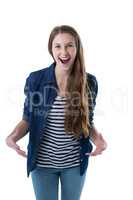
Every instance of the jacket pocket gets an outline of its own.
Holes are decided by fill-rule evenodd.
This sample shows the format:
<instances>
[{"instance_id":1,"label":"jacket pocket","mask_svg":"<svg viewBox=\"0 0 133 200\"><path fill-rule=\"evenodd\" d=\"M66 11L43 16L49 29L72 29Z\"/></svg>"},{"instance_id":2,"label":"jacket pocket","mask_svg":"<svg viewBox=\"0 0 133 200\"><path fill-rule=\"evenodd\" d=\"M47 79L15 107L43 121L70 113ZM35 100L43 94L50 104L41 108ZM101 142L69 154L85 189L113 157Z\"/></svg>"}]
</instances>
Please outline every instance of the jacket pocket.
<instances>
[{"instance_id":1,"label":"jacket pocket","mask_svg":"<svg viewBox=\"0 0 133 200\"><path fill-rule=\"evenodd\" d=\"M86 137L88 138L82 138L81 140L81 144L82 150L81 151L82 155L85 155L85 153L89 153L93 150L93 146L90 140L90 137Z\"/></svg>"}]
</instances>

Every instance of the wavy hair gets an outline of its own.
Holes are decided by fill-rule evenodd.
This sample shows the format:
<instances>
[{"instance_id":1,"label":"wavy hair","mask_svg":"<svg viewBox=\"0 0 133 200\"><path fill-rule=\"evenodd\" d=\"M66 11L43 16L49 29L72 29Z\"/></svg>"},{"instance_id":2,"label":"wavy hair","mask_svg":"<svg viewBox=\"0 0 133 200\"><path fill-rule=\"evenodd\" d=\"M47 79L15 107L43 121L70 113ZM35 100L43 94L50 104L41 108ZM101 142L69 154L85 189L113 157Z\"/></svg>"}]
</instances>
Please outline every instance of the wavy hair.
<instances>
[{"instance_id":1,"label":"wavy hair","mask_svg":"<svg viewBox=\"0 0 133 200\"><path fill-rule=\"evenodd\" d=\"M89 111L88 90L89 92L87 81L85 66L84 60L83 49L80 37L76 30L72 27L67 25L63 25L61 26L56 26L51 32L50 37L49 35L48 48L49 52L53 58L52 47L52 43L56 35L60 33L66 33L70 34L74 37L77 50L77 53L73 64L71 67L69 76L67 82L67 99L65 111L65 120L64 125L66 133L73 133L76 138L80 138L81 131L85 137L89 136L89 129L90 125L89 120Z\"/></svg>"}]
</instances>

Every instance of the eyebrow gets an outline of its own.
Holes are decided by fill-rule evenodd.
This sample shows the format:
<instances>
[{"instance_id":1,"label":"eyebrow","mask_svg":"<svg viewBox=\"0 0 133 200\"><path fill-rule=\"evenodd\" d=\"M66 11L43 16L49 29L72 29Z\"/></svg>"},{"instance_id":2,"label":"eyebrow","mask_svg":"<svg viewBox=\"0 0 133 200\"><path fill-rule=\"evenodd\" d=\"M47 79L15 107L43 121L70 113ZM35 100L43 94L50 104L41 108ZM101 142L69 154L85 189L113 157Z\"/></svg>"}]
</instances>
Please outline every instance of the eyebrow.
<instances>
[{"instance_id":1,"label":"eyebrow","mask_svg":"<svg viewBox=\"0 0 133 200\"><path fill-rule=\"evenodd\" d=\"M69 43L65 43L65 45L72 44L74 44L74 42L67 42ZM60 43L56 43L53 45L60 45Z\"/></svg>"}]
</instances>

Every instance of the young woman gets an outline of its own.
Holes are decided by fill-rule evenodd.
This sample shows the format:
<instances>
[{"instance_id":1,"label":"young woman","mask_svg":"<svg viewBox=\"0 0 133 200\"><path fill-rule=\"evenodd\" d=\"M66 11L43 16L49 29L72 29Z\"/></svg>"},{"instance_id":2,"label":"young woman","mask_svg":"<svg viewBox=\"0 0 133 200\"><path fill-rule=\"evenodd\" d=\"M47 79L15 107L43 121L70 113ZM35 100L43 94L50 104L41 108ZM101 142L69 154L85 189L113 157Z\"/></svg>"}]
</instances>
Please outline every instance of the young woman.
<instances>
[{"instance_id":1,"label":"young woman","mask_svg":"<svg viewBox=\"0 0 133 200\"><path fill-rule=\"evenodd\" d=\"M26 97L24 107L23 119L18 124L10 135L6 139L7 145L15 150L19 154L27 158L27 175L31 174L33 186L35 192L36 200L58 200L58 190L59 178L61 183L61 200L79 200L84 185L88 163L89 156L94 156L102 153L102 151L106 149L107 145L101 134L96 129L93 122L94 110L96 103L96 98L98 90L98 84L95 76L86 72L84 63L83 50L80 38L75 29L69 26L63 25L54 28L50 34L48 46L49 52L53 58L54 62L48 67L30 74L26 81L25 90ZM24 137L29 131L29 134L28 155L17 145L17 141ZM92 151L93 146L92 143L97 147Z\"/></svg>"}]
</instances>

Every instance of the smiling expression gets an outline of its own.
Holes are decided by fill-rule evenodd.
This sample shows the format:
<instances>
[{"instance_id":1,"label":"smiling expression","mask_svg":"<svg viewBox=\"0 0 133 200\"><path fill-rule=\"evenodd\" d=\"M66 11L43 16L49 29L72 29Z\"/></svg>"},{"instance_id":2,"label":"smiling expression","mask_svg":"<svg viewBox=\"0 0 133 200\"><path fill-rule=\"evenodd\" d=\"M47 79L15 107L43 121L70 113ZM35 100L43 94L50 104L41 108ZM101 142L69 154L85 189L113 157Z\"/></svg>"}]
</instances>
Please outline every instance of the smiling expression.
<instances>
[{"instance_id":1,"label":"smiling expression","mask_svg":"<svg viewBox=\"0 0 133 200\"><path fill-rule=\"evenodd\" d=\"M77 50L75 40L73 36L71 34L67 33L60 33L56 35L52 43L52 51L53 57L55 61L58 66L62 67L62 69L66 70L70 69L70 68L73 64L76 56Z\"/></svg>"}]
</instances>

